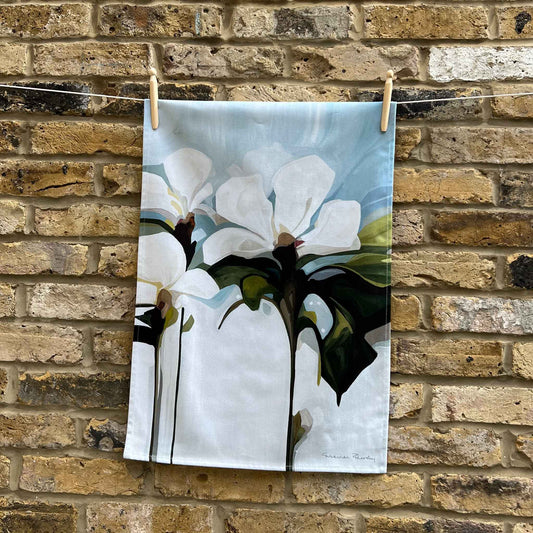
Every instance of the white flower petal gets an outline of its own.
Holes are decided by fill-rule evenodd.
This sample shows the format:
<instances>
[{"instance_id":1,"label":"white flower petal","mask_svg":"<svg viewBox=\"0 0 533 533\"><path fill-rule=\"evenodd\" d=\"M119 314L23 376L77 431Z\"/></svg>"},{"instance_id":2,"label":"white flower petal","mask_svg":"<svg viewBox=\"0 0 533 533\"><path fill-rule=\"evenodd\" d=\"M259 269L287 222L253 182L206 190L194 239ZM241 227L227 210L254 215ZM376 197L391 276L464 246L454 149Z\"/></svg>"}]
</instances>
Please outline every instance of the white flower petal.
<instances>
[{"instance_id":1,"label":"white flower petal","mask_svg":"<svg viewBox=\"0 0 533 533\"><path fill-rule=\"evenodd\" d=\"M208 273L201 269L197 268L186 271L170 289L171 293L185 294L205 299L209 299L216 295L219 291L218 285Z\"/></svg>"},{"instance_id":2,"label":"white flower petal","mask_svg":"<svg viewBox=\"0 0 533 533\"><path fill-rule=\"evenodd\" d=\"M243 171L241 175L261 174L262 179L263 188L267 197L272 193L272 180L274 175L279 168L291 160L292 156L287 152L283 148L280 143L274 143L273 145L249 151L244 155L242 167Z\"/></svg>"},{"instance_id":3,"label":"white flower petal","mask_svg":"<svg viewBox=\"0 0 533 533\"><path fill-rule=\"evenodd\" d=\"M268 241L273 241L272 228L273 207L271 202L266 197L262 187L261 177L257 175L231 178L219 187L216 194L216 210L218 214L226 219L255 233L262 238Z\"/></svg>"},{"instance_id":4,"label":"white flower petal","mask_svg":"<svg viewBox=\"0 0 533 533\"><path fill-rule=\"evenodd\" d=\"M213 191L213 187L211 183L207 183L201 188L191 201L189 205L189 211L194 212L200 207L202 203L207 197L211 195Z\"/></svg>"},{"instance_id":5,"label":"white flower petal","mask_svg":"<svg viewBox=\"0 0 533 533\"><path fill-rule=\"evenodd\" d=\"M204 261L206 264L211 265L224 258L230 255L235 255L246 258L252 258L262 253L274 249L271 243L262 239L255 234L243 228L224 228L212 234L212 235L205 240L202 246Z\"/></svg>"},{"instance_id":6,"label":"white flower petal","mask_svg":"<svg viewBox=\"0 0 533 533\"><path fill-rule=\"evenodd\" d=\"M151 284L140 281L137 282L136 301L139 304L149 304L156 305L157 296L158 292L156 286Z\"/></svg>"},{"instance_id":7,"label":"white flower petal","mask_svg":"<svg viewBox=\"0 0 533 533\"><path fill-rule=\"evenodd\" d=\"M360 204L356 201L334 200L324 204L321 208L313 229L300 237L305 242L297 248L300 256L310 254L326 255L327 254L351 250L356 250L360 248L360 244L358 236L361 212Z\"/></svg>"},{"instance_id":8,"label":"white flower petal","mask_svg":"<svg viewBox=\"0 0 533 533\"><path fill-rule=\"evenodd\" d=\"M163 214L175 225L176 221L183 216L182 207L178 201L171 195L168 186L161 176L147 172L143 172L142 183L141 211L151 211Z\"/></svg>"},{"instance_id":9,"label":"white flower petal","mask_svg":"<svg viewBox=\"0 0 533 533\"><path fill-rule=\"evenodd\" d=\"M276 195L274 214L275 229L279 233L285 232L289 233L294 237L298 237L308 228L312 217L327 195L333 183L335 176L334 171L318 156L312 155L295 160L282 167L276 174L273 179L274 190Z\"/></svg>"},{"instance_id":10,"label":"white flower petal","mask_svg":"<svg viewBox=\"0 0 533 533\"><path fill-rule=\"evenodd\" d=\"M171 286L182 276L186 269L186 259L184 251L180 243L170 234L165 231L150 235L139 236L138 280L158 285L159 289L167 288Z\"/></svg>"},{"instance_id":11,"label":"white flower petal","mask_svg":"<svg viewBox=\"0 0 533 533\"><path fill-rule=\"evenodd\" d=\"M189 148L182 148L166 157L163 163L169 182L174 192L179 196L186 199L187 206L184 206L186 212L182 216L186 216L191 209L190 207L195 197L204 184L211 171L212 165L211 159L201 152L197 150Z\"/></svg>"}]
</instances>

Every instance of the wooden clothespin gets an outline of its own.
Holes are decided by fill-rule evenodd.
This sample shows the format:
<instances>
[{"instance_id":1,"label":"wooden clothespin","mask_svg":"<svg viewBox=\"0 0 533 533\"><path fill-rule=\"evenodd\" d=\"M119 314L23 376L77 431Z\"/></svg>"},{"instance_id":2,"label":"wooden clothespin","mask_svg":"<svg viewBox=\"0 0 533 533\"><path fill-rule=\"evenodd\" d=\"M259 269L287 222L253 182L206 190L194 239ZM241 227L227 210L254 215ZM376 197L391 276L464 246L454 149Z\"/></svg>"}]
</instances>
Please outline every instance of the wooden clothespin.
<instances>
[{"instance_id":1,"label":"wooden clothespin","mask_svg":"<svg viewBox=\"0 0 533 533\"><path fill-rule=\"evenodd\" d=\"M158 105L158 83L155 68L151 68L149 72L150 72L150 81L149 85L150 89L150 99L151 119L152 129L155 130L157 129L159 124Z\"/></svg>"},{"instance_id":2,"label":"wooden clothespin","mask_svg":"<svg viewBox=\"0 0 533 533\"><path fill-rule=\"evenodd\" d=\"M386 132L388 127L389 118L393 85L393 80L394 72L390 69L386 74L386 78L383 99L381 121L381 132Z\"/></svg>"}]
</instances>

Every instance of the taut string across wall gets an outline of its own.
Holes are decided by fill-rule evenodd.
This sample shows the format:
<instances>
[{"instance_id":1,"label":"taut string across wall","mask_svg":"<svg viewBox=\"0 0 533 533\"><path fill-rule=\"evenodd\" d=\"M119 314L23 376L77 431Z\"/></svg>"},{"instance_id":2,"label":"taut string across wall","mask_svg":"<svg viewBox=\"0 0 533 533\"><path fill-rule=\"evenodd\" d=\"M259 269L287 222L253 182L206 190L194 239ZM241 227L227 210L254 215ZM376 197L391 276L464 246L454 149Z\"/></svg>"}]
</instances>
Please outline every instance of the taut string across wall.
<instances>
[{"instance_id":1,"label":"taut string across wall","mask_svg":"<svg viewBox=\"0 0 533 533\"><path fill-rule=\"evenodd\" d=\"M25 90L41 92L46 92L77 95L98 97L114 99L135 101L144 102L143 98L128 97L76 91L70 91L54 89L41 88L4 84L0 84L0 87L7 89ZM533 96L533 92L522 92L518 93L507 93L484 95L467 96L427 99L423 99L403 101L397 101L398 104L411 104L422 103L439 102L461 100L482 99L502 97L510 97Z\"/></svg>"}]
</instances>

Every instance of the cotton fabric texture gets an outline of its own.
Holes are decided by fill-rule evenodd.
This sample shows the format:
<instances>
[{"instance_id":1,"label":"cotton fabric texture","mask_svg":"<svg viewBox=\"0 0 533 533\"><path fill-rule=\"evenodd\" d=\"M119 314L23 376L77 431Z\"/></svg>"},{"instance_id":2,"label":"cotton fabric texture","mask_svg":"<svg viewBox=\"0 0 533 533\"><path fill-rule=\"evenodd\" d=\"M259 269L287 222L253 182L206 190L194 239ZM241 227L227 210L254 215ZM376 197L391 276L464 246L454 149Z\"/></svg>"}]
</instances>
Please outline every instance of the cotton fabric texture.
<instances>
[{"instance_id":1,"label":"cotton fabric texture","mask_svg":"<svg viewBox=\"0 0 533 533\"><path fill-rule=\"evenodd\" d=\"M276 470L376 473L386 472L390 358L390 262L395 103L387 133L380 133L381 103L287 103L159 101L160 128L151 130L149 100L145 102L143 169L137 291L128 421L124 458L187 465Z\"/></svg>"}]
</instances>

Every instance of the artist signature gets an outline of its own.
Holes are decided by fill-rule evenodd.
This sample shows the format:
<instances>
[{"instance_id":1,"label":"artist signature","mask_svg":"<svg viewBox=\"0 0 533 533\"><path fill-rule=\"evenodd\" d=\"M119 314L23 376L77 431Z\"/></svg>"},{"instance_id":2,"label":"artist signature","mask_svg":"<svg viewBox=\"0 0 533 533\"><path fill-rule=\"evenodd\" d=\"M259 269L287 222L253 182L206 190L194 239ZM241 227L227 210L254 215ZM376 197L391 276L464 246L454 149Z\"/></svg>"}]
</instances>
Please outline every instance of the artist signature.
<instances>
[{"instance_id":1,"label":"artist signature","mask_svg":"<svg viewBox=\"0 0 533 533\"><path fill-rule=\"evenodd\" d=\"M376 458L372 456L367 455L363 456L355 452L349 455L337 455L324 452L322 452L322 456L326 458L335 459L349 459L363 461L370 461L375 462Z\"/></svg>"}]
</instances>

